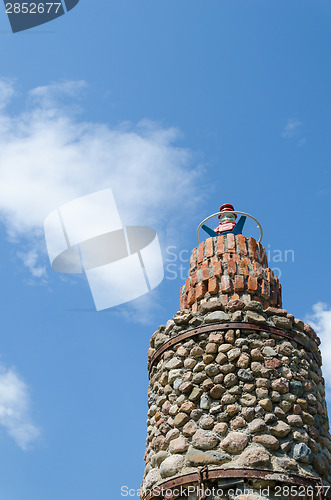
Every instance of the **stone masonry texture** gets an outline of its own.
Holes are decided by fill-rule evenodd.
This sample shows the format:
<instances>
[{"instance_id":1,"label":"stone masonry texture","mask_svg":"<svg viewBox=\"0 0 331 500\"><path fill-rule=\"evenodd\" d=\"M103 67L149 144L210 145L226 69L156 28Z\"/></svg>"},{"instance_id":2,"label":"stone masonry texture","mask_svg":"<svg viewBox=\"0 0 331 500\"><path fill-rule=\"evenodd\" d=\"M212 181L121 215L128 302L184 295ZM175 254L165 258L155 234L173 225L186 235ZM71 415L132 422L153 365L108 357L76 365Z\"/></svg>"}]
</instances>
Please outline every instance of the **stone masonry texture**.
<instances>
[{"instance_id":1,"label":"stone masonry texture","mask_svg":"<svg viewBox=\"0 0 331 500\"><path fill-rule=\"evenodd\" d=\"M209 470L257 470L270 471L271 475L250 480L244 477L230 490L231 481L220 478L209 485L222 487L222 494L193 492L188 495L167 496L171 498L258 500L262 498L291 498L285 489L292 480L277 483L277 477L288 478L294 477L311 478L323 482L325 489L331 483L331 444L318 337L310 326L282 309L280 284L269 268L263 247L252 238L229 235L209 239L193 251L189 277L180 294L181 309L152 335L149 352L149 374L147 436L145 459L146 466L141 492L141 499L168 498L162 494L152 497L148 495L167 481L197 472L207 465ZM320 491L309 495L305 489L300 498L321 497Z\"/></svg>"}]
</instances>

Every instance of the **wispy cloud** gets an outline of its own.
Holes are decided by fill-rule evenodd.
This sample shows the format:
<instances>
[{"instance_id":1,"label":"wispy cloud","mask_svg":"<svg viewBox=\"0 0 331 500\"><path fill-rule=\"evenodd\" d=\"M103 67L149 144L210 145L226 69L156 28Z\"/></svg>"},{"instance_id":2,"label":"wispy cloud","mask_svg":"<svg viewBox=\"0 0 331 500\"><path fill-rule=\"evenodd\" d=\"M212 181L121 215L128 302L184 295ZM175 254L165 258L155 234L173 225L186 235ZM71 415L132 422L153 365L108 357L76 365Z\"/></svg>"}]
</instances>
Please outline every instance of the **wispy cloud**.
<instances>
[{"instance_id":1,"label":"wispy cloud","mask_svg":"<svg viewBox=\"0 0 331 500\"><path fill-rule=\"evenodd\" d=\"M327 303L319 302L312 306L312 312L306 316L306 321L310 323L315 330L319 336L321 340L321 347L323 359L323 374L325 378L327 390L331 393L331 308L328 308Z\"/></svg>"},{"instance_id":2,"label":"wispy cloud","mask_svg":"<svg viewBox=\"0 0 331 500\"><path fill-rule=\"evenodd\" d=\"M37 101L37 106L40 106L41 102L44 107L52 108L57 106L59 99L63 99L63 96L77 99L77 98L81 93L84 89L87 89L87 83L84 81L64 81L62 82L54 83L44 86L40 86L33 89L29 92L29 96Z\"/></svg>"},{"instance_id":3,"label":"wispy cloud","mask_svg":"<svg viewBox=\"0 0 331 500\"><path fill-rule=\"evenodd\" d=\"M27 450L40 435L40 431L32 422L30 414L30 400L28 387L24 381L13 368L9 369L0 364L0 424L14 440L21 449Z\"/></svg>"},{"instance_id":4,"label":"wispy cloud","mask_svg":"<svg viewBox=\"0 0 331 500\"><path fill-rule=\"evenodd\" d=\"M14 95L14 81L10 79L4 79L4 78L0 80L0 110L4 108Z\"/></svg>"},{"instance_id":5,"label":"wispy cloud","mask_svg":"<svg viewBox=\"0 0 331 500\"><path fill-rule=\"evenodd\" d=\"M34 248L26 251L27 252L21 251L23 252L17 252L17 257L21 260L23 264L30 272L33 278L46 279L47 273L46 266L42 264L40 259L40 255L35 248ZM37 244L37 242L34 243Z\"/></svg>"},{"instance_id":6,"label":"wispy cloud","mask_svg":"<svg viewBox=\"0 0 331 500\"><path fill-rule=\"evenodd\" d=\"M195 166L195 158L189 150L178 145L181 135L177 129L163 127L156 123L145 120L135 125L126 123L111 128L108 124L89 122L82 120L77 107L68 105L67 101L74 102L74 97L80 97L86 82L64 82L36 88L27 95L24 111L14 114L10 112L10 102L18 95L13 82L2 79L0 83L0 219L5 225L8 237L20 244L19 258L36 279L46 277L45 262L39 260L44 247L42 226L45 218L50 212L65 203L82 196L108 187L112 188L123 223L149 225L167 234L189 214L196 213L201 189L201 173L199 167Z\"/></svg>"},{"instance_id":7,"label":"wispy cloud","mask_svg":"<svg viewBox=\"0 0 331 500\"><path fill-rule=\"evenodd\" d=\"M282 138L289 139L293 138L298 137L300 130L302 126L302 122L301 121L297 119L289 118L286 123L281 134Z\"/></svg>"}]
</instances>

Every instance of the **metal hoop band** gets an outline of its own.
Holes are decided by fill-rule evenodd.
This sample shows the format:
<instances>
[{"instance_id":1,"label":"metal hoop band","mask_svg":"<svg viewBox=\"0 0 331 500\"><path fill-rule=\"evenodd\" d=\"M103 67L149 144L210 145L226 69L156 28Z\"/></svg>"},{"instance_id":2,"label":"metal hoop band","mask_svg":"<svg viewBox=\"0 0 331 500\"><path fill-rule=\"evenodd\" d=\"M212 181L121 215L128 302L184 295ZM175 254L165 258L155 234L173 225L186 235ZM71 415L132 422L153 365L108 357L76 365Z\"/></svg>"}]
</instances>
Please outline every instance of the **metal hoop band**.
<instances>
[{"instance_id":1,"label":"metal hoop band","mask_svg":"<svg viewBox=\"0 0 331 500\"><path fill-rule=\"evenodd\" d=\"M194 329L190 329L166 341L161 347L156 350L151 359L148 368L149 373L151 373L153 367L160 356L168 349L185 340L204 333L208 333L214 331L218 331L232 329L248 330L263 331L283 337L296 342L305 348L310 351L319 366L322 364L316 355L309 346L309 344L302 339L295 336L288 332L266 325L259 325L250 323L238 322L229 322L227 323L220 323L201 326Z\"/></svg>"},{"instance_id":2,"label":"metal hoop band","mask_svg":"<svg viewBox=\"0 0 331 500\"><path fill-rule=\"evenodd\" d=\"M224 212L218 212L209 216L202 221L199 225L197 231L197 239L198 243L200 243L199 236L199 232L203 224L209 220L210 219L221 214L236 214L243 215L250 218L256 222L260 230L260 237L258 241L259 242L263 241L262 240L263 234L263 230L261 224L252 216L246 213L238 211L228 211Z\"/></svg>"},{"instance_id":3,"label":"metal hoop band","mask_svg":"<svg viewBox=\"0 0 331 500\"><path fill-rule=\"evenodd\" d=\"M324 492L324 485L320 478L306 476L285 472L279 472L271 470L255 469L222 469L217 468L208 470L208 480L245 479L263 479L285 484L300 486L307 488L313 488L314 492L314 497L320 494L320 497L326 498L330 498L329 488ZM188 474L171 479L160 484L146 496L145 500L167 498L162 495L162 491L171 490L180 486L186 487L192 483L199 484L199 472Z\"/></svg>"}]
</instances>

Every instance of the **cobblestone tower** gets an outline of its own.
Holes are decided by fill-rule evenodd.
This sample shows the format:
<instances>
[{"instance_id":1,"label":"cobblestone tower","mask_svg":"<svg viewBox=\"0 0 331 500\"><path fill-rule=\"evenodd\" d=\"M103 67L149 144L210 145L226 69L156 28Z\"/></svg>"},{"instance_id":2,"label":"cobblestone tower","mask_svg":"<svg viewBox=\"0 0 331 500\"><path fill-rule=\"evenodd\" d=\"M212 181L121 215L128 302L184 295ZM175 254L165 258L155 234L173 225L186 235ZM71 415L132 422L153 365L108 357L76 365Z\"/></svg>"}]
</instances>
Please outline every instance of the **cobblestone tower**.
<instances>
[{"instance_id":1,"label":"cobblestone tower","mask_svg":"<svg viewBox=\"0 0 331 500\"><path fill-rule=\"evenodd\" d=\"M149 356L150 383L148 393L147 447L145 455L146 466L141 495L142 500L183 498L217 500L225 499L256 500L263 498L322 498L328 495L330 481L331 445L318 337L312 328L282 308L281 285L268 267L265 249L252 238L240 235L227 234L209 238L193 251L190 263L190 275L180 292L180 311L152 335Z\"/></svg>"}]
</instances>

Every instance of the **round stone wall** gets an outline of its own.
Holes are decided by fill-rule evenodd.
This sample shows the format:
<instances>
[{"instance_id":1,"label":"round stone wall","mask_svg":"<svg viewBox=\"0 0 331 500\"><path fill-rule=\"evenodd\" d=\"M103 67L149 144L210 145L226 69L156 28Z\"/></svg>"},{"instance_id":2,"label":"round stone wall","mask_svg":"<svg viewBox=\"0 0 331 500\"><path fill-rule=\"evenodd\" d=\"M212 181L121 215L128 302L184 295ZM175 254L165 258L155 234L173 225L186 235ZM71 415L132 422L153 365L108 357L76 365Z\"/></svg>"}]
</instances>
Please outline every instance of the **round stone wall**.
<instances>
[{"instance_id":1,"label":"round stone wall","mask_svg":"<svg viewBox=\"0 0 331 500\"><path fill-rule=\"evenodd\" d=\"M326 486L330 481L331 445L318 339L311 327L279 308L267 307L255 300L245 303L241 299L226 300L213 300L200 303L197 313L187 309L182 310L152 335L149 353L150 383L148 393L147 445L145 456L146 463L141 498L150 498L150 491L170 480L188 474L195 474L205 465L209 471L248 470L261 470L279 474L322 479ZM252 487L274 484L258 478ZM222 498L214 495L209 498Z\"/></svg>"}]
</instances>

